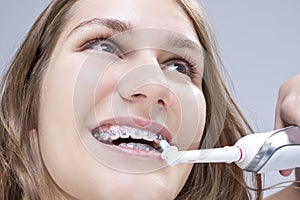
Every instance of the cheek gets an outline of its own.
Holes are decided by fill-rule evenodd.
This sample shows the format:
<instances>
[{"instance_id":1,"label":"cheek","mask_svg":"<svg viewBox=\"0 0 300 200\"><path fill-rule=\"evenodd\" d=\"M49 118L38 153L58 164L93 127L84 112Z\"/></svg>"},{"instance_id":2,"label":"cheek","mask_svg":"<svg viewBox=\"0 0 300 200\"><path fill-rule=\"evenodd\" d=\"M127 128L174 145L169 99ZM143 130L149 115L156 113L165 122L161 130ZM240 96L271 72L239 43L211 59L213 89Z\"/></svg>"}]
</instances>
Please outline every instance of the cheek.
<instances>
[{"instance_id":1,"label":"cheek","mask_svg":"<svg viewBox=\"0 0 300 200\"><path fill-rule=\"evenodd\" d=\"M87 128L85 124L89 123L90 113L95 109L96 101L101 101L107 97L113 91L115 83L114 73L110 73L109 68L113 58L109 57L77 54L73 54L70 56L61 54L55 61L51 63L45 77L44 83L42 88L41 107L41 111L43 121L56 121L57 124L62 126L67 125L70 127L74 127L79 131Z\"/></svg>"},{"instance_id":2,"label":"cheek","mask_svg":"<svg viewBox=\"0 0 300 200\"><path fill-rule=\"evenodd\" d=\"M97 180L101 180L101 175L95 176L99 170L99 163L87 152L80 139L80 135L86 132L85 118L83 114L87 112L87 108L94 104L88 105L94 101L89 99L90 91L85 88L95 88L95 83L98 79L95 75L95 71L91 71L95 65L91 66L87 65L87 60L82 56L76 56L71 58L66 55L62 55L54 61L50 62L49 67L43 82L41 93L41 100L39 120L39 133L40 147L43 161L49 173L59 187L68 193L77 196L84 194L92 193L90 185L98 185Z\"/></svg>"},{"instance_id":3,"label":"cheek","mask_svg":"<svg viewBox=\"0 0 300 200\"><path fill-rule=\"evenodd\" d=\"M178 106L175 107L176 109L177 116L180 120L178 124L177 133L172 143L177 146L180 150L193 149L198 148L203 132L205 124L206 114L206 104L204 96L202 90L195 86L191 84L186 83L185 85L180 85L176 88L176 84L171 84L173 85L172 90L176 99Z\"/></svg>"},{"instance_id":4,"label":"cheek","mask_svg":"<svg viewBox=\"0 0 300 200\"><path fill-rule=\"evenodd\" d=\"M74 86L76 82L76 77L79 71L77 68L76 61L72 62L65 62L70 59L65 59L57 59L56 62L50 62L49 66L44 79L41 91L41 99L39 121L39 125L38 129L39 133L40 147L43 161L52 178L61 186L66 184L62 180L71 178L70 174L68 171L73 155L72 151L76 154L80 154L84 153L78 148L80 143L77 136L77 132L75 124L74 125L72 103Z\"/></svg>"}]
</instances>

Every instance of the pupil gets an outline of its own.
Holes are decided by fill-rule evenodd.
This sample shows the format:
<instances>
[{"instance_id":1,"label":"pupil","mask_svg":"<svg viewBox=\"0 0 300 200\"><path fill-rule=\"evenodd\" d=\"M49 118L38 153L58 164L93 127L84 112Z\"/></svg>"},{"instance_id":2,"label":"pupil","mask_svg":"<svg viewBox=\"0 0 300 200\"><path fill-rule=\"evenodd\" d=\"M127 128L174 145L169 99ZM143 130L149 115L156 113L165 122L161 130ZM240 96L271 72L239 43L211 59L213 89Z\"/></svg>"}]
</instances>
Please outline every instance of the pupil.
<instances>
[{"instance_id":1,"label":"pupil","mask_svg":"<svg viewBox=\"0 0 300 200\"><path fill-rule=\"evenodd\" d=\"M186 69L183 65L179 64L175 64L176 68L177 71L182 73L185 74L187 73Z\"/></svg>"},{"instance_id":2,"label":"pupil","mask_svg":"<svg viewBox=\"0 0 300 200\"><path fill-rule=\"evenodd\" d=\"M109 45L107 44L102 44L101 46L102 50L110 53L115 53L114 49Z\"/></svg>"}]
</instances>

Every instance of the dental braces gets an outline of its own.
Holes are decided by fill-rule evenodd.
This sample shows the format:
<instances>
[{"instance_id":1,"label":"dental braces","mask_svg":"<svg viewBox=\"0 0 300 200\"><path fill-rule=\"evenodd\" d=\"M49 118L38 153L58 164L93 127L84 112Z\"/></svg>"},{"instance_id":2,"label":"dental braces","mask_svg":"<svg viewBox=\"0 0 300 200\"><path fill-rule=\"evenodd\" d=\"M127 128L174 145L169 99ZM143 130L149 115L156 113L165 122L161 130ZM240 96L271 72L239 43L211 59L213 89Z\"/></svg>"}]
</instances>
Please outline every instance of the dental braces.
<instances>
[{"instance_id":1,"label":"dental braces","mask_svg":"<svg viewBox=\"0 0 300 200\"><path fill-rule=\"evenodd\" d=\"M112 126L108 129L102 128L100 127L92 131L92 135L98 140L103 143L109 144L113 144L113 141L118 139L120 138L124 139L128 138L135 139L141 139L158 144L163 140L165 140L160 134L147 130L143 130L131 127L125 126L113 125L115 126ZM130 142L132 143L122 143L118 145L121 146L131 148L142 149L148 151L150 151L156 149L146 144L136 143Z\"/></svg>"},{"instance_id":2,"label":"dental braces","mask_svg":"<svg viewBox=\"0 0 300 200\"><path fill-rule=\"evenodd\" d=\"M124 147L132 149L137 149L147 151L151 151L156 150L156 149L148 145L139 143L122 143L117 146Z\"/></svg>"}]
</instances>

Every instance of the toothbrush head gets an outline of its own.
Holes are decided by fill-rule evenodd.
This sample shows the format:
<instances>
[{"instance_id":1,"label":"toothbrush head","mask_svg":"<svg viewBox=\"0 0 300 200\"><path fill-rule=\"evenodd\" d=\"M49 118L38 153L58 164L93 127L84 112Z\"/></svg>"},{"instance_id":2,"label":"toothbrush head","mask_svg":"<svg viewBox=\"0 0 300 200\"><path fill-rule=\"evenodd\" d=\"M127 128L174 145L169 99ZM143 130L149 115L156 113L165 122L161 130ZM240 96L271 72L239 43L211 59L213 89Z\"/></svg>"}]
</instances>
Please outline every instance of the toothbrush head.
<instances>
[{"instance_id":1,"label":"toothbrush head","mask_svg":"<svg viewBox=\"0 0 300 200\"><path fill-rule=\"evenodd\" d=\"M161 154L161 158L167 162L169 166L173 166L179 163L179 159L180 155L176 146L172 146L165 140L161 140L159 144L160 144L161 149L163 150Z\"/></svg>"},{"instance_id":2,"label":"toothbrush head","mask_svg":"<svg viewBox=\"0 0 300 200\"><path fill-rule=\"evenodd\" d=\"M172 146L167 142L167 141L163 139L164 140L161 140L159 144L163 151Z\"/></svg>"}]
</instances>

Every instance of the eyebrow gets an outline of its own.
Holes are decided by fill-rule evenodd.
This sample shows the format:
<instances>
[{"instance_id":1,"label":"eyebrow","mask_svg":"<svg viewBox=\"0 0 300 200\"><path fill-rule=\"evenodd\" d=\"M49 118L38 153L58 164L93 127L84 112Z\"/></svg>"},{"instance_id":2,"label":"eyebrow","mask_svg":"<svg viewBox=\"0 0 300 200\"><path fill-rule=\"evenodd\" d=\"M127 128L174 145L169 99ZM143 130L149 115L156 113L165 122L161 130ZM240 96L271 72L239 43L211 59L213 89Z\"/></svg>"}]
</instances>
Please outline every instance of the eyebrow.
<instances>
[{"instance_id":1,"label":"eyebrow","mask_svg":"<svg viewBox=\"0 0 300 200\"><path fill-rule=\"evenodd\" d=\"M72 30L69 34L68 36L72 35L75 32L79 29L85 27L85 26L96 25L104 26L110 29L114 32L125 32L133 28L132 27L130 24L120 20L107 18L94 18L82 22L73 29Z\"/></svg>"},{"instance_id":2,"label":"eyebrow","mask_svg":"<svg viewBox=\"0 0 300 200\"><path fill-rule=\"evenodd\" d=\"M176 35L171 35L173 36L169 37L167 43L172 46L180 49L181 48L197 49L201 49L201 46L199 45L195 42L189 39L181 37Z\"/></svg>"},{"instance_id":3,"label":"eyebrow","mask_svg":"<svg viewBox=\"0 0 300 200\"><path fill-rule=\"evenodd\" d=\"M68 37L78 30L78 29L83 28L87 26L94 25L104 26L116 33L121 33L133 29L133 27L130 23L116 19L108 18L93 18L82 22L73 29L71 31L68 36ZM174 47L179 48L181 48L198 49L202 46L193 41L189 39L175 35L170 35L167 40L167 44Z\"/></svg>"}]
</instances>

